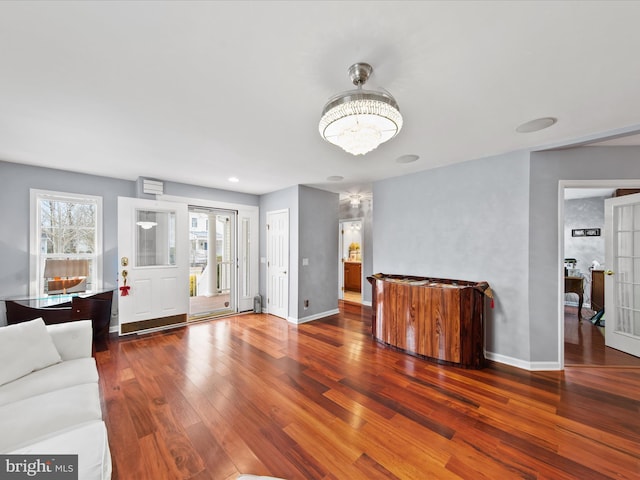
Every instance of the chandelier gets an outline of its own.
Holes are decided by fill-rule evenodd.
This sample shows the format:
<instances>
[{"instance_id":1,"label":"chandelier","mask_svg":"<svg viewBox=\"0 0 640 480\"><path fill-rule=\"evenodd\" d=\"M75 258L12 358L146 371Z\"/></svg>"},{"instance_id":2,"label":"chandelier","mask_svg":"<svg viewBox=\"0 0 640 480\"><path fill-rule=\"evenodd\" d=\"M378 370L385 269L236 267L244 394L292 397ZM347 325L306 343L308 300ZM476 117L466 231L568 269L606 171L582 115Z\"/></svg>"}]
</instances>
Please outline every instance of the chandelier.
<instances>
[{"instance_id":1,"label":"chandelier","mask_svg":"<svg viewBox=\"0 0 640 480\"><path fill-rule=\"evenodd\" d=\"M344 92L331 98L324 107L319 125L319 132L325 140L337 146L354 155L363 155L394 137L402 128L403 120L396 101L389 93L385 92L366 90L362 88L371 74L373 68L367 63L356 63L350 67L348 71L351 79L357 89Z\"/></svg>"}]
</instances>

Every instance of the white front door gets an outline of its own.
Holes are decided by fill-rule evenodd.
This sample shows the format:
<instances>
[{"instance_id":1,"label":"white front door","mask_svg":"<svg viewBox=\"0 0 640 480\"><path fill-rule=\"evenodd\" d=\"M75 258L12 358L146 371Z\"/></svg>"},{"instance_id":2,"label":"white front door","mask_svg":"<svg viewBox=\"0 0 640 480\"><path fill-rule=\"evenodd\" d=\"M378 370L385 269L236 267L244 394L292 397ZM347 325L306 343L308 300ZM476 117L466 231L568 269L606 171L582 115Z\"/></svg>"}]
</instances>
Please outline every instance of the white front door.
<instances>
[{"instance_id":1,"label":"white front door","mask_svg":"<svg viewBox=\"0 0 640 480\"><path fill-rule=\"evenodd\" d=\"M118 293L118 305L120 329L121 334L185 323L189 306L189 268L188 209L187 204L130 198L118 197L118 287L128 286L126 292L119 288Z\"/></svg>"},{"instance_id":2,"label":"white front door","mask_svg":"<svg viewBox=\"0 0 640 480\"><path fill-rule=\"evenodd\" d=\"M605 247L606 262L605 291L605 345L640 357L640 194L605 199L605 226L606 230Z\"/></svg>"},{"instance_id":3,"label":"white front door","mask_svg":"<svg viewBox=\"0 0 640 480\"><path fill-rule=\"evenodd\" d=\"M281 211L267 212L266 216L267 222L267 313L287 319L288 315L288 300L289 288L288 277L289 237L289 214L288 210L279 210Z\"/></svg>"}]
</instances>

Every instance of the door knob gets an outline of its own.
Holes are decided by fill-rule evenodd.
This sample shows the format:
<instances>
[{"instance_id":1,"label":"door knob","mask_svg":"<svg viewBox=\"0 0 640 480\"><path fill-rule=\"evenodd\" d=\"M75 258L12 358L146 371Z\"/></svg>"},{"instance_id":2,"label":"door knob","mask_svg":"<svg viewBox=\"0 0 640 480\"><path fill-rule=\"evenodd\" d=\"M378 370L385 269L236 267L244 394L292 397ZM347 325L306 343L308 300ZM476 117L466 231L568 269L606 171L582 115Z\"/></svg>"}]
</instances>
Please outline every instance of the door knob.
<instances>
[{"instance_id":1,"label":"door knob","mask_svg":"<svg viewBox=\"0 0 640 480\"><path fill-rule=\"evenodd\" d=\"M605 272L604 273L609 276L615 275L614 274L615 272L611 270L605 270Z\"/></svg>"}]
</instances>

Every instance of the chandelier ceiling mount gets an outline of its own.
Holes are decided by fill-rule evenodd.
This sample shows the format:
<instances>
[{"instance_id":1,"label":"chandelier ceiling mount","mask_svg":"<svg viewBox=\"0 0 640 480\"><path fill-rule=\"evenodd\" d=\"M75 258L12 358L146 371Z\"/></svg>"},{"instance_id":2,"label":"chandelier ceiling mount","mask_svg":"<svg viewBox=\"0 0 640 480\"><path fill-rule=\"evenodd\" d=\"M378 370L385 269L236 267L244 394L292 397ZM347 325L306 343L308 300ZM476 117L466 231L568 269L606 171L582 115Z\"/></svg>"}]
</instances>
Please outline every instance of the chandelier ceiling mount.
<instances>
[{"instance_id":1,"label":"chandelier ceiling mount","mask_svg":"<svg viewBox=\"0 0 640 480\"><path fill-rule=\"evenodd\" d=\"M354 85L358 87L364 85L372 73L373 69L370 64L364 63L357 63L350 66L348 72L350 77Z\"/></svg>"}]
</instances>

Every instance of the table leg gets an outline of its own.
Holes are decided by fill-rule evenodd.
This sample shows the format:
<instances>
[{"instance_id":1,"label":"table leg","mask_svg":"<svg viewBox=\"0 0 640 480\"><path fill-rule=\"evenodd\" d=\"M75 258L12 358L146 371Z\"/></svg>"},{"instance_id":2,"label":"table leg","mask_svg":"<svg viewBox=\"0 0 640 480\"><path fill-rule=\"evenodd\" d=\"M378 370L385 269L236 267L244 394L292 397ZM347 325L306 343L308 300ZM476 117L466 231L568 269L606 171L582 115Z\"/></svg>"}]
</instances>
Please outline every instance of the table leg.
<instances>
[{"instance_id":1,"label":"table leg","mask_svg":"<svg viewBox=\"0 0 640 480\"><path fill-rule=\"evenodd\" d=\"M583 297L583 293L578 293L579 298L578 313L577 312L578 320L581 321L582 321L582 315Z\"/></svg>"}]
</instances>

